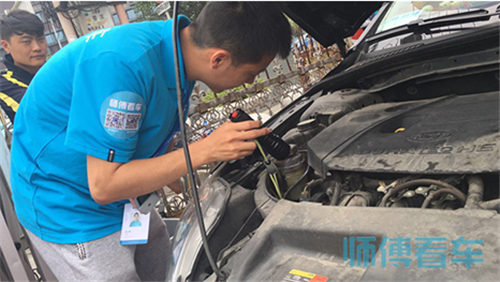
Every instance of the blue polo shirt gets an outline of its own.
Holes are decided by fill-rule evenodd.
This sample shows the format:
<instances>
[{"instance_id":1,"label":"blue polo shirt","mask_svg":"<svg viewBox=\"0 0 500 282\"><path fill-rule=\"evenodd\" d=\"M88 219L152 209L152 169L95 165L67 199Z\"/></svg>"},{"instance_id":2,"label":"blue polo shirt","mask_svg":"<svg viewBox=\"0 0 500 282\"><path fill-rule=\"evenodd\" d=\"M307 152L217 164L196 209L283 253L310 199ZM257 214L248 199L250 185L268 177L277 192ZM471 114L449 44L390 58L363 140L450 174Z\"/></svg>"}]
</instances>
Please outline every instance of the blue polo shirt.
<instances>
[{"instance_id":1,"label":"blue polo shirt","mask_svg":"<svg viewBox=\"0 0 500 282\"><path fill-rule=\"evenodd\" d=\"M124 162L152 157L178 128L178 120L173 53L172 20L129 24L96 31L80 38L57 52L38 72L32 81L18 109L11 152L11 180L15 210L22 225L44 240L57 243L79 243L101 238L121 229L124 200L103 206L93 201L88 187L86 157L90 155L105 160L112 157L115 162ZM186 102L195 82L187 81L181 56L181 83ZM179 25L181 29L190 24L189 18L179 16Z\"/></svg>"}]
</instances>

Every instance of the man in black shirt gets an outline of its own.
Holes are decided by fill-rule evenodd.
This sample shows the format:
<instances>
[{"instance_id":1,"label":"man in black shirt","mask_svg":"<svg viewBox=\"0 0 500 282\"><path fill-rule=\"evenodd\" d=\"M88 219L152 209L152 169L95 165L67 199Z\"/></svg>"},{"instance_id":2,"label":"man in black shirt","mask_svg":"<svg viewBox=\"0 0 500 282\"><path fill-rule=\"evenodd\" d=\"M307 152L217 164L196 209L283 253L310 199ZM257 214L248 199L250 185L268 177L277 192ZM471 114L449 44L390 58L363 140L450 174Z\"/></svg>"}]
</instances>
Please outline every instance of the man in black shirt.
<instances>
[{"instance_id":1,"label":"man in black shirt","mask_svg":"<svg viewBox=\"0 0 500 282\"><path fill-rule=\"evenodd\" d=\"M0 106L7 115L9 119L13 122L19 104L30 82L35 74L46 61L47 51L47 43L44 34L44 25L37 16L22 10L14 10L0 21L1 35L1 39L0 43L2 47L7 53L3 59L6 69L1 72L0 77Z\"/></svg>"}]
</instances>

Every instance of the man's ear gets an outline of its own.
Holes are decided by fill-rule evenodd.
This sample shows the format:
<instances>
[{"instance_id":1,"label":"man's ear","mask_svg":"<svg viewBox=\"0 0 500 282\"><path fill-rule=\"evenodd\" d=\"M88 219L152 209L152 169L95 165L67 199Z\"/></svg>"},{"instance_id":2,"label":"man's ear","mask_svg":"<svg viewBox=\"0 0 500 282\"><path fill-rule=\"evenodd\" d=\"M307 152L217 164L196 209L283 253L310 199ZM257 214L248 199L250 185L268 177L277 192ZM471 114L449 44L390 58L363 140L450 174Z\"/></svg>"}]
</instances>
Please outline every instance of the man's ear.
<instances>
[{"instance_id":1,"label":"man's ear","mask_svg":"<svg viewBox=\"0 0 500 282\"><path fill-rule=\"evenodd\" d=\"M229 52L223 49L216 49L212 54L210 58L210 67L213 69L217 69L227 65L231 65L231 57Z\"/></svg>"},{"instance_id":2,"label":"man's ear","mask_svg":"<svg viewBox=\"0 0 500 282\"><path fill-rule=\"evenodd\" d=\"M10 45L8 41L6 40L0 40L0 44L4 50L8 53L10 53Z\"/></svg>"}]
</instances>

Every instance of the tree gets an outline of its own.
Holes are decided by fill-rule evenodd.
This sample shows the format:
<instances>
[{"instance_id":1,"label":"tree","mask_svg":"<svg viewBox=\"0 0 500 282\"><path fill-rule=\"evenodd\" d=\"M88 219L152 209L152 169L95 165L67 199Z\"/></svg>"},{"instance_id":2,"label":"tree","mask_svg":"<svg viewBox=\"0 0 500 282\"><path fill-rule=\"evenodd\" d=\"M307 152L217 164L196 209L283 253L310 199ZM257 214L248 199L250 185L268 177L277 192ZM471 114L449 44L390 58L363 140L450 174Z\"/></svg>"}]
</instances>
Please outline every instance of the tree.
<instances>
[{"instance_id":1,"label":"tree","mask_svg":"<svg viewBox=\"0 0 500 282\"><path fill-rule=\"evenodd\" d=\"M151 1L140 1L134 3L137 10L141 12L140 20L144 21L145 20L164 20L165 18L166 17L157 15L154 9L158 4L158 3Z\"/></svg>"},{"instance_id":2,"label":"tree","mask_svg":"<svg viewBox=\"0 0 500 282\"><path fill-rule=\"evenodd\" d=\"M141 20L160 20L160 19L164 20L166 18L163 16L158 16L155 11L154 8L160 4L154 1L153 1L140 1L135 3L136 9L142 13ZM204 6L208 2L190 1L181 1L178 3L179 7L178 11L180 15L181 14L185 15L194 21ZM170 9L168 14L172 15L172 9ZM170 2L172 8L173 6L173 2Z\"/></svg>"},{"instance_id":3,"label":"tree","mask_svg":"<svg viewBox=\"0 0 500 282\"><path fill-rule=\"evenodd\" d=\"M179 14L183 14L193 20L197 18L198 15L207 2L193 1L179 1ZM173 6L173 2L171 2L172 8Z\"/></svg>"},{"instance_id":4,"label":"tree","mask_svg":"<svg viewBox=\"0 0 500 282\"><path fill-rule=\"evenodd\" d=\"M289 23L291 27L292 35L293 36L297 37L302 35L303 33L303 31L301 27L297 25L294 21L287 16L285 14L285 16Z\"/></svg>"}]
</instances>

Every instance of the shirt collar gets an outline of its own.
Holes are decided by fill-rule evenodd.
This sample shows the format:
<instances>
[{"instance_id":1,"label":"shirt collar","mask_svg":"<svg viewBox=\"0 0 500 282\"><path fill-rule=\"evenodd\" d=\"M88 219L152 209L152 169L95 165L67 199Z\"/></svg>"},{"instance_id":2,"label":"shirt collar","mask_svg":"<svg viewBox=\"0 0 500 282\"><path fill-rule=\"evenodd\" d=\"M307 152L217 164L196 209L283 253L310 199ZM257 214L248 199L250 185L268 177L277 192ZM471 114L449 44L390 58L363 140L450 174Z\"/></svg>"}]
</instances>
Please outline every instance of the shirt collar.
<instances>
[{"instance_id":1,"label":"shirt collar","mask_svg":"<svg viewBox=\"0 0 500 282\"><path fill-rule=\"evenodd\" d=\"M23 82L23 83L28 84L30 83L34 76L35 75L15 65L12 57L11 54L6 54L4 57L3 62L5 65L7 69L7 71L10 71L14 74L12 75Z\"/></svg>"},{"instance_id":2,"label":"shirt collar","mask_svg":"<svg viewBox=\"0 0 500 282\"><path fill-rule=\"evenodd\" d=\"M173 76L167 80L167 86L170 88L176 88L175 74L174 59L173 43L172 28L173 20L171 19L166 22L165 28L164 35L162 42L163 62L166 69L166 73ZM186 76L184 63L182 56L182 51L180 47L180 41L177 35L177 43L179 47L179 62L180 70L181 86L185 93L192 87L193 81L188 81ZM178 23L179 31L192 23L187 17L183 15L178 15Z\"/></svg>"}]
</instances>

